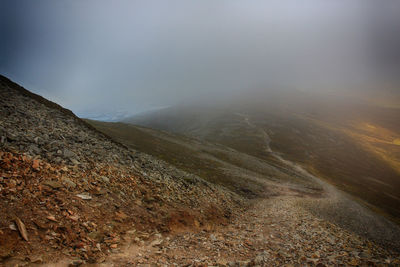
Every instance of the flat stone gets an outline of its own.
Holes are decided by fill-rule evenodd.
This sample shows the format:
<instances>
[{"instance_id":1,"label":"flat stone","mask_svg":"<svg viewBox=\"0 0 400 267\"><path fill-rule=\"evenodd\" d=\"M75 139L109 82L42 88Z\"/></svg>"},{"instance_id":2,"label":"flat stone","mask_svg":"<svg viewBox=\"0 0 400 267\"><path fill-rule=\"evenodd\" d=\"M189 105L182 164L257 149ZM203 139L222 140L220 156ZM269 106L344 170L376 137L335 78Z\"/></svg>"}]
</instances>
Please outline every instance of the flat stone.
<instances>
[{"instance_id":1,"label":"flat stone","mask_svg":"<svg viewBox=\"0 0 400 267\"><path fill-rule=\"evenodd\" d=\"M70 160L72 164L77 165L81 164L80 163L79 161L74 158L70 158L69 160Z\"/></svg>"},{"instance_id":2,"label":"flat stone","mask_svg":"<svg viewBox=\"0 0 400 267\"><path fill-rule=\"evenodd\" d=\"M59 182L50 180L51 181L45 181L43 184L48 186L54 189L58 189L63 187L64 186L60 183Z\"/></svg>"},{"instance_id":3,"label":"flat stone","mask_svg":"<svg viewBox=\"0 0 400 267\"><path fill-rule=\"evenodd\" d=\"M92 198L90 195L86 194L77 194L76 196L82 199L87 200L91 200Z\"/></svg>"}]
</instances>

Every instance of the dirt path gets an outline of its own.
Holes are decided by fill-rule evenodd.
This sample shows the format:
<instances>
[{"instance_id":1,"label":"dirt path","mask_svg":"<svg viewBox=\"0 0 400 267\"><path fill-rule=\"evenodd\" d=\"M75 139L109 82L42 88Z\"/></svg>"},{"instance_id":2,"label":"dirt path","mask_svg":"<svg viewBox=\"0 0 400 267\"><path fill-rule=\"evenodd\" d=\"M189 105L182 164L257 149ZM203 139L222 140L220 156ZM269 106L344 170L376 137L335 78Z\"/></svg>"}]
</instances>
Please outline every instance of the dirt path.
<instances>
[{"instance_id":1,"label":"dirt path","mask_svg":"<svg viewBox=\"0 0 400 267\"><path fill-rule=\"evenodd\" d=\"M166 235L158 233L150 235L132 231L126 238L126 247L114 251L101 266L283 266L335 266L339 265L350 266L400 266L400 231L398 226L371 211L331 185L313 176L296 164L284 159L279 155L269 150L280 161L285 169L296 176L308 179L323 189L319 194L307 189L303 184L277 182L265 179L264 184L269 193L267 197L254 200L251 208L241 214L236 214L229 224L219 226L214 229L180 229ZM248 120L250 126L255 126ZM259 182L259 178L253 177Z\"/></svg>"},{"instance_id":2,"label":"dirt path","mask_svg":"<svg viewBox=\"0 0 400 267\"><path fill-rule=\"evenodd\" d=\"M265 180L266 188L275 190L273 195L267 198L254 200L252 207L242 214L237 214L229 225L222 225L214 229L176 232L166 235L156 234L152 236L142 236L138 233L133 233L128 246L119 252L112 255L103 265L108 266L154 266L208 266L277 266L286 265L293 266L316 265L321 266L330 265L400 265L400 254L397 248L400 238L399 227L370 211L330 185L311 175L299 166L275 155L289 169L307 177L323 188L323 193L318 195L310 194L300 185L276 183L271 187L271 181Z\"/></svg>"},{"instance_id":3,"label":"dirt path","mask_svg":"<svg viewBox=\"0 0 400 267\"><path fill-rule=\"evenodd\" d=\"M373 244L365 239L349 232L325 220L319 218L302 207L302 201L312 201L312 197L306 196L293 192L288 191L282 195L268 199L257 201L251 209L240 215L229 226L222 226L212 231L182 232L168 236L156 235L151 237L146 241L136 239L136 243L128 246L123 252L112 255L105 265L122 266L157 264L156 266L171 265L181 266L185 265L204 266L250 266L254 265L269 266L286 264L301 265L315 265L319 263L327 265L338 264L352 265L385 264L400 264L398 256Z\"/></svg>"}]
</instances>

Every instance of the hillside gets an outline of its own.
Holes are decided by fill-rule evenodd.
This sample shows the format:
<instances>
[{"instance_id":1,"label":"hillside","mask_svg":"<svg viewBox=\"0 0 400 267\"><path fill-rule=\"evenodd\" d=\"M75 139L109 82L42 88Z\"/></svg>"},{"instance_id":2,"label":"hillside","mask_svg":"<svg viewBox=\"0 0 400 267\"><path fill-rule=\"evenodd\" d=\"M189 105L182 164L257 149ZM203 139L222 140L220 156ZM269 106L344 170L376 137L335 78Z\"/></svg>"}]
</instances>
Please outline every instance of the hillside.
<instances>
[{"instance_id":1,"label":"hillside","mask_svg":"<svg viewBox=\"0 0 400 267\"><path fill-rule=\"evenodd\" d=\"M235 209L239 209L242 201L237 195L208 183L195 175L186 173L150 156L125 147L109 138L61 107L27 91L4 77L1 77L0 92L1 177L0 184L0 261L9 264L28 261L35 262L52 262L66 258L72 261L100 262L105 260L108 254L120 251L130 233L135 233L136 242L154 239L154 235L187 228L209 228L216 224L226 223ZM27 237L21 238L16 230L21 225L15 222L22 222L27 232Z\"/></svg>"},{"instance_id":2,"label":"hillside","mask_svg":"<svg viewBox=\"0 0 400 267\"><path fill-rule=\"evenodd\" d=\"M266 146L254 146L258 151L246 146L243 142L237 147L221 142L209 141L122 123L107 123L80 119L62 107L30 92L2 76L0 82L0 265L7 266L146 266L153 264L160 266L267 266L296 265L365 265L400 264L400 228L378 214L374 213L331 185L312 175L300 166L282 158L279 154L268 150L264 158L257 154ZM266 134L253 124L252 120L240 114L240 122L248 125L247 130L260 136Z\"/></svg>"},{"instance_id":3,"label":"hillside","mask_svg":"<svg viewBox=\"0 0 400 267\"><path fill-rule=\"evenodd\" d=\"M398 143L400 139L398 119L400 115L399 109L374 106L352 99L343 99L331 96L312 96L298 92L293 94L261 96L247 100L231 100L203 109L201 105L173 107L133 117L126 122L182 134L224 145L264 160L276 162L276 158L271 152L300 165L308 171L356 197L370 207L388 216L393 220L399 222L400 214L400 147Z\"/></svg>"},{"instance_id":4,"label":"hillside","mask_svg":"<svg viewBox=\"0 0 400 267\"><path fill-rule=\"evenodd\" d=\"M317 241L313 227L323 222L334 222L336 233L350 232L377 243L386 248L398 249L397 237L400 233L397 226L355 202L352 198L308 173L299 166L281 158L278 154L271 152L268 158L262 159L219 144L170 133L124 123L112 123L93 121L88 121L93 126L129 146L164 159L174 165L220 185L233 190L244 197L253 199L254 207L237 218L231 227L238 229L239 236L233 237L232 233L223 228L217 231L222 242L226 238L235 244L241 241L254 240L254 236L262 230L264 236L266 231L279 232L279 241L274 245L289 246L297 242L298 246L298 254L285 254L291 260L300 259L307 239L312 247L317 242L327 243L323 238ZM268 242L263 244L264 238L256 238L257 248L266 251L279 249ZM296 227L298 216L302 217L300 225L306 228L302 230L307 236L300 240ZM189 252L198 255L207 252L200 252L205 247L191 246L195 251ZM319 231L331 233L333 225L329 224L322 227ZM207 240L206 235L201 233L194 236L197 238ZM273 264L275 257L268 256L269 263ZM315 261L308 259L309 263L318 262L319 258ZM177 248L174 253L184 253ZM231 249L225 247L228 253L232 253ZM260 194L259 188L263 188L264 192ZM271 229L271 225L277 225L275 229ZM292 220L291 215L297 218Z\"/></svg>"},{"instance_id":5,"label":"hillside","mask_svg":"<svg viewBox=\"0 0 400 267\"><path fill-rule=\"evenodd\" d=\"M210 182L224 187L240 195L245 198L254 198L265 197L271 193L264 185L264 180L268 180L283 183L289 183L300 184L304 186L304 191L311 194L320 194L321 187L299 173L288 168L279 162L267 162L258 158L225 146L196 139L143 127L122 123L113 123L87 120L87 122L116 140L128 146L161 159L181 169L199 176Z\"/></svg>"}]
</instances>

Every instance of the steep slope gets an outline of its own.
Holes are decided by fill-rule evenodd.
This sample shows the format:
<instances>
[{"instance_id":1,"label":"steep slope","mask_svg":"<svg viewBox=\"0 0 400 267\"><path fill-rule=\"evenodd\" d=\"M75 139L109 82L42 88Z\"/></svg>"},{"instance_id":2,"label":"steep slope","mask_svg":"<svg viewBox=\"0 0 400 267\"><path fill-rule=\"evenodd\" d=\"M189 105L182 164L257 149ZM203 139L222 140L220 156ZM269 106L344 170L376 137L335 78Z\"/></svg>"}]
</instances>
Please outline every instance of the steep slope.
<instances>
[{"instance_id":1,"label":"steep slope","mask_svg":"<svg viewBox=\"0 0 400 267\"><path fill-rule=\"evenodd\" d=\"M46 262L66 258L77 263L81 261L92 262L104 261L109 253L119 251L128 233L135 233L135 242L150 239L159 232L163 233L188 228L212 228L215 223L224 223L240 205L241 199L235 194L211 184L192 174L187 173L147 155L128 148L112 140L66 110L57 105L29 92L6 78L1 76L0 88L0 262L8 265Z\"/></svg>"},{"instance_id":2,"label":"steep slope","mask_svg":"<svg viewBox=\"0 0 400 267\"><path fill-rule=\"evenodd\" d=\"M371 207L389 216L394 220L399 221L400 215L400 147L397 143L400 137L400 130L398 122L400 115L399 109L377 107L352 99L346 99L330 96L313 96L299 93L291 94L287 93L280 95L262 95L250 99L234 100L220 103L216 106L209 106L205 109L200 105L174 107L130 118L128 122L182 134L225 145L247 154L269 161L277 162L277 155L297 163L316 176L321 177L343 190L349 192Z\"/></svg>"}]
</instances>

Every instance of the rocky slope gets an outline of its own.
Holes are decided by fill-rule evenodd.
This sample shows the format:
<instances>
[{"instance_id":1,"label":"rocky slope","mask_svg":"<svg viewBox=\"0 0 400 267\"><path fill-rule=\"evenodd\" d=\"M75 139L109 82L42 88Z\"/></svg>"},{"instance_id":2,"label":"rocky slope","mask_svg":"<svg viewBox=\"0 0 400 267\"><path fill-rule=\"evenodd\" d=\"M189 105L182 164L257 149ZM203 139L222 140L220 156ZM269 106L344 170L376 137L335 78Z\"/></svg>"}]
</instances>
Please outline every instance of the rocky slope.
<instances>
[{"instance_id":1,"label":"rocky slope","mask_svg":"<svg viewBox=\"0 0 400 267\"><path fill-rule=\"evenodd\" d=\"M103 262L109 253L118 251L127 234L136 231L148 237L160 232L169 232L179 228L209 228L216 223L224 223L241 204L241 199L233 193L209 183L194 175L186 173L156 159L128 148L112 140L85 123L68 111L55 104L29 92L2 76L0 83L0 262L10 266L14 264L52 262L65 258L77 262Z\"/></svg>"}]
</instances>

